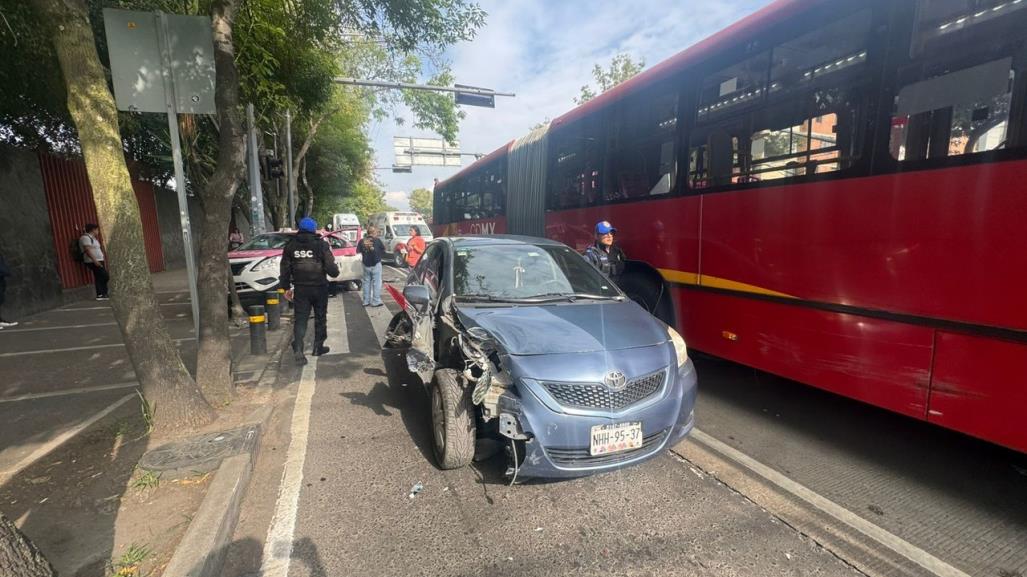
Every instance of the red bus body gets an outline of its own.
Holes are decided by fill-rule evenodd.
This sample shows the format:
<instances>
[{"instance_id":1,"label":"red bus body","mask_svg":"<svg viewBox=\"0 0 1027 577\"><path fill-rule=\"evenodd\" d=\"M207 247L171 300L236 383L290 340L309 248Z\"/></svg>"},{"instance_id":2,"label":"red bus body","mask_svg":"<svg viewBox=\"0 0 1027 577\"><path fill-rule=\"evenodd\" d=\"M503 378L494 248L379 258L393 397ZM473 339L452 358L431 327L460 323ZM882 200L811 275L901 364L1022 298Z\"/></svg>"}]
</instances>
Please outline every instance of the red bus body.
<instances>
[{"instance_id":1,"label":"red bus body","mask_svg":"<svg viewBox=\"0 0 1027 577\"><path fill-rule=\"evenodd\" d=\"M894 130L906 127L897 93L911 99L918 95L900 83L921 61L908 49L910 34L937 41L909 23L923 18L914 1L900 2L779 1L556 120L548 127L549 157L543 185L547 206L539 215L542 230L524 225L506 209L525 188L507 185L505 202L494 201L490 219L450 209L471 193L483 168L507 164L505 175L523 174L523 161L514 159L528 145L516 140L436 187L436 212L449 216L437 228L441 234L517 233L544 234L582 251L592 241L595 222L608 219L619 229L618 240L641 275L656 275L673 301L669 317L693 348L1022 451L1027 449L1027 259L1027 119L1027 93L1019 60L1012 60L1009 105L973 105L972 120L990 131L989 115L1005 114L1005 142L972 154L950 117L946 141L927 158L907 162L896 155ZM876 22L891 25L884 48L871 48L866 83L874 89L858 125L868 127L863 139L852 138L863 154L848 167L822 176L814 159L802 176L773 179L790 166L778 165L709 189L703 180L685 183L689 149L702 151L705 142L687 139L703 128L695 115L698 76L751 55L748 45L797 34L787 28L803 20L831 22L833 12L852 13L870 6ZM589 130L588 121L596 122L681 75L677 114L676 185L669 193L634 199L593 200L584 192L579 207L553 207L553 177L566 155L553 149L563 130ZM605 164L577 173L575 187L600 187L602 195L619 185L608 175L612 154L607 148ZM942 106L916 114L935 124ZM811 136L804 151L807 163L815 156ZM913 88L944 86L929 78ZM830 142L837 147L843 140L844 126ZM842 168L842 151L830 160ZM914 139L900 141L908 154ZM1010 46L1027 46L1018 36ZM1022 24L1027 10L1014 13ZM941 60L950 55L919 56Z\"/></svg>"}]
</instances>

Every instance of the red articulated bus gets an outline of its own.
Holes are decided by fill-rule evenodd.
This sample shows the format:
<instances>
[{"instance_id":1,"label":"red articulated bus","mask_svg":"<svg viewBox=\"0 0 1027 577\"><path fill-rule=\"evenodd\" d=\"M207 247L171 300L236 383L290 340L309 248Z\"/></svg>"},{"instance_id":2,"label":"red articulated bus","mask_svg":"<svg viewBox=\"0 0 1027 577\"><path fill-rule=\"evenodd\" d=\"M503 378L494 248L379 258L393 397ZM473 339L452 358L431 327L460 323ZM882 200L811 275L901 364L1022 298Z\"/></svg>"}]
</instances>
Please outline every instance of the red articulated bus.
<instances>
[{"instance_id":1,"label":"red articulated bus","mask_svg":"<svg viewBox=\"0 0 1027 577\"><path fill-rule=\"evenodd\" d=\"M1027 45L1027 0L786 0L778 1L483 158L435 188L435 215L439 234L508 233L551 237L583 250L591 241L594 222L612 220L630 260L623 287L628 294L682 332L695 349L1027 452Z\"/></svg>"}]
</instances>

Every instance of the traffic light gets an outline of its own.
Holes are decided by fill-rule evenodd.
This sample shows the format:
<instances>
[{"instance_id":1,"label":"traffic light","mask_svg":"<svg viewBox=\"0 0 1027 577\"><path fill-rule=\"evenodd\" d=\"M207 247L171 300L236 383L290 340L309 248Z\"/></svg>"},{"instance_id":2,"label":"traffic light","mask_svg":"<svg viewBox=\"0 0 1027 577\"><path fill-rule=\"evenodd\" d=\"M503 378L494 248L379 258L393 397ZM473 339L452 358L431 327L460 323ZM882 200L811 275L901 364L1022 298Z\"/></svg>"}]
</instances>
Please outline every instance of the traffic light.
<instances>
[{"instance_id":1,"label":"traffic light","mask_svg":"<svg viewBox=\"0 0 1027 577\"><path fill-rule=\"evenodd\" d=\"M270 180L280 178L284 176L283 164L281 160L269 154L263 157L262 170L264 178Z\"/></svg>"}]
</instances>

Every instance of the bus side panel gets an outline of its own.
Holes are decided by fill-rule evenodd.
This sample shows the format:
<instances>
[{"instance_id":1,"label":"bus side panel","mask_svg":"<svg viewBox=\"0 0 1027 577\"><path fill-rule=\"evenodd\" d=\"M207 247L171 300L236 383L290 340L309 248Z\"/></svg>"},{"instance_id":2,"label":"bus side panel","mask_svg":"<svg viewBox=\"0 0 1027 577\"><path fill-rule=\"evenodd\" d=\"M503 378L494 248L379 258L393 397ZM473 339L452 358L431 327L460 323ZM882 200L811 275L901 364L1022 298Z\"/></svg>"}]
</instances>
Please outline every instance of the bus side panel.
<instances>
[{"instance_id":1,"label":"bus side panel","mask_svg":"<svg viewBox=\"0 0 1027 577\"><path fill-rule=\"evenodd\" d=\"M920 419L925 418L932 352L933 330L929 328L779 303L771 301L677 287L676 302L684 335L689 346L702 351Z\"/></svg>"},{"instance_id":2,"label":"bus side panel","mask_svg":"<svg viewBox=\"0 0 1027 577\"><path fill-rule=\"evenodd\" d=\"M434 236L486 235L497 234L506 234L507 230L507 219L503 216L487 219L470 220L441 225L435 225L432 227Z\"/></svg>"},{"instance_id":3,"label":"bus side panel","mask_svg":"<svg viewBox=\"0 0 1027 577\"><path fill-rule=\"evenodd\" d=\"M695 275L699 270L699 218L702 199L698 196L681 197L595 207L586 209L551 212L546 214L546 236L564 243L581 252L594 241L594 228L597 221L608 220L617 230L616 240L624 250L629 260L643 261L659 269L666 269Z\"/></svg>"},{"instance_id":4,"label":"bus side panel","mask_svg":"<svg viewBox=\"0 0 1027 577\"><path fill-rule=\"evenodd\" d=\"M930 397L928 421L1027 453L1027 344L941 331L937 336L937 345Z\"/></svg>"},{"instance_id":5,"label":"bus side panel","mask_svg":"<svg viewBox=\"0 0 1027 577\"><path fill-rule=\"evenodd\" d=\"M873 177L828 181L709 194L703 200L702 284L707 280L735 282L809 300L1015 329L1027 329L1027 307L1023 306L1023 288L1027 283L1027 252L1024 248L1023 228L1027 218L1027 197L1024 193L1023 175L1027 172L1027 161L1009 161Z\"/></svg>"}]
</instances>

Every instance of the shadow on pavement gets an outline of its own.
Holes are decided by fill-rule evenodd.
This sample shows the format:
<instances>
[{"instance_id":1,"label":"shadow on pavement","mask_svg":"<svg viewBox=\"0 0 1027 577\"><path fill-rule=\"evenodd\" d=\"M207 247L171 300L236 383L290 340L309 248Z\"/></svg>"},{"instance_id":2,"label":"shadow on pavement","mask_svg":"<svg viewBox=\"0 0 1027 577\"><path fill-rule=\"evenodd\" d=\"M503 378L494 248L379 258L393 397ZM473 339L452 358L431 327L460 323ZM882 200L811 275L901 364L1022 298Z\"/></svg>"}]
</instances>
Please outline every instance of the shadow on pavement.
<instances>
[{"instance_id":1,"label":"shadow on pavement","mask_svg":"<svg viewBox=\"0 0 1027 577\"><path fill-rule=\"evenodd\" d=\"M696 363L700 378L700 394L746 412L756 428L760 422L771 422L773 427L785 427L800 436L818 440L846 459L879 467L922 486L945 492L956 501L969 501L998 518L1004 518L1014 523L1027 524L1027 502L1022 499L1022 492L1027 480L1027 456L962 434L793 381L720 359L698 358Z\"/></svg>"},{"instance_id":2,"label":"shadow on pavement","mask_svg":"<svg viewBox=\"0 0 1027 577\"><path fill-rule=\"evenodd\" d=\"M261 566L263 554L263 544L251 537L235 541L217 550L204 559L199 559L188 575L200 575L205 565L215 563L219 570L216 574L225 577L259 577L261 573ZM310 538L306 537L292 541L290 550L285 550L285 547L276 547L274 554L276 558L280 559L290 557L290 575L303 575L311 577L329 577L317 546ZM243 566L231 569L225 568L223 564L230 550L233 559L244 559L248 562Z\"/></svg>"}]
</instances>

